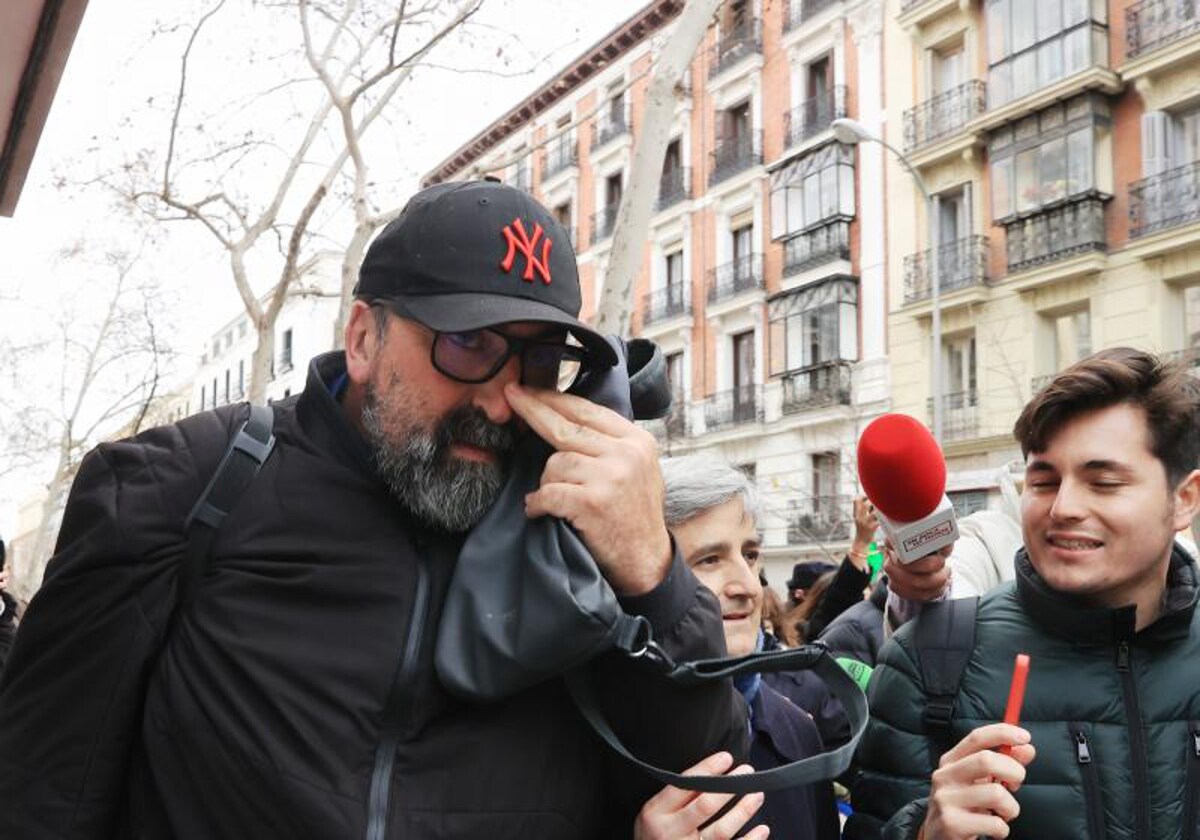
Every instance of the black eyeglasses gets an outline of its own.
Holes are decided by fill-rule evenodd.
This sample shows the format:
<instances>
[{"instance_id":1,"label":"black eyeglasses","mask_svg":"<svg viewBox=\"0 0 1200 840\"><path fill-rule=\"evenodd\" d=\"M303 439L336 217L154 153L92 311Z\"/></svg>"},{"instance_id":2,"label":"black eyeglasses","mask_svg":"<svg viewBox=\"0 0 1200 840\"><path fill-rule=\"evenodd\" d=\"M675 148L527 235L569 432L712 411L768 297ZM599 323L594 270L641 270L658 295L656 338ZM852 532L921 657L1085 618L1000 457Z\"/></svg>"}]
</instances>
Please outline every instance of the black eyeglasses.
<instances>
[{"instance_id":1,"label":"black eyeglasses","mask_svg":"<svg viewBox=\"0 0 1200 840\"><path fill-rule=\"evenodd\" d=\"M522 384L537 388L549 388L565 391L574 383L582 369L587 352L568 335L567 341L514 337L489 327L464 332L439 332L433 329L434 339L431 346L431 362L435 369L449 378L467 384L481 384L495 376L515 354L520 359Z\"/></svg>"},{"instance_id":2,"label":"black eyeglasses","mask_svg":"<svg viewBox=\"0 0 1200 840\"><path fill-rule=\"evenodd\" d=\"M522 385L564 391L572 386L585 366L587 351L568 333L565 341L536 337L526 338L511 336L492 328L455 332L440 332L408 316L393 313L400 317L418 324L433 335L430 359L434 368L448 378L466 384L480 384L493 378L515 354L520 360ZM372 302L371 306L384 306Z\"/></svg>"}]
</instances>

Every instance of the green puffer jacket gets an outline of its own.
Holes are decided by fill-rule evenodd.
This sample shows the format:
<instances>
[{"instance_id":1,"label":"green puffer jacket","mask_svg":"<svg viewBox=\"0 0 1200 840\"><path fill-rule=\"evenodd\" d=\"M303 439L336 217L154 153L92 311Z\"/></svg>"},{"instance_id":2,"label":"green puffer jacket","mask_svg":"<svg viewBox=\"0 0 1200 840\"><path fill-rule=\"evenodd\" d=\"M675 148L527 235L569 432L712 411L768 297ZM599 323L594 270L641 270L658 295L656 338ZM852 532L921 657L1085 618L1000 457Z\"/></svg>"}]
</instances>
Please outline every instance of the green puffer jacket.
<instances>
[{"instance_id":1,"label":"green puffer jacket","mask_svg":"<svg viewBox=\"0 0 1200 840\"><path fill-rule=\"evenodd\" d=\"M1198 840L1200 833L1200 611L1196 610L1199 577L1193 560L1177 547L1172 557L1164 613L1155 623L1135 633L1134 608L1100 609L1085 607L1050 589L1034 571L1023 548L1017 557L1017 579L986 596L978 609L975 644L955 704L952 722L954 744L975 727L1002 719L1015 655L1028 652L1032 660L1020 724L1030 732L1038 754L1016 796L1022 812L1011 824L1011 838L1147 840ZM932 768L928 740L923 731L924 691L912 641L914 627L910 622L884 648L868 689L872 718L859 749L863 774L853 790L854 815L847 824L844 838L915 838L924 818Z\"/></svg>"}]
</instances>

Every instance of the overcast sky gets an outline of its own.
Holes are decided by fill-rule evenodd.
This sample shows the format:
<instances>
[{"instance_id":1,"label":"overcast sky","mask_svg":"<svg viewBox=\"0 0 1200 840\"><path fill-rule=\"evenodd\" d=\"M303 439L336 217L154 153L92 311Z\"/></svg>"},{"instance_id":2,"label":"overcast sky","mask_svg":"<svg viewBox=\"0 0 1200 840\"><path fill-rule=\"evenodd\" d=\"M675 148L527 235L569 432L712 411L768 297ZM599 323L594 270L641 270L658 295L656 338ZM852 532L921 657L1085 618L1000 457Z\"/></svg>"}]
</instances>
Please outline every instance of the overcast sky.
<instances>
[{"instance_id":1,"label":"overcast sky","mask_svg":"<svg viewBox=\"0 0 1200 840\"><path fill-rule=\"evenodd\" d=\"M78 265L58 254L84 237L96 245L122 237L123 225L101 193L54 187L57 174L85 180L125 150L110 148L114 137L121 143L152 144L166 135L164 122L145 115L147 100L178 80L179 33L152 35L155 14L164 8L160 0L91 0L73 49L14 218L0 220L0 314L7 336L38 338L66 297L86 306L91 266ZM558 69L644 5L647 0L488 0L477 20L492 53L484 57L466 47L441 52L436 58L440 64L458 67L496 66L510 73L532 67L532 71L510 79L481 73L426 72L412 87L402 121L388 128L396 166L387 173L398 204L416 187L416 178L551 76ZM174 227L153 254L154 272L172 306L165 318L177 350L184 351L175 381L185 376L208 335L241 311L223 253L204 236ZM195 60L226 68L231 89L254 71L238 65L236 32L230 32L225 52L214 46ZM0 534L12 534L17 505L31 490L27 477L22 484L0 481ZM18 370L17 380L31 382L48 373L36 368ZM195 95L220 95L222 83ZM124 124L137 113L142 123Z\"/></svg>"}]
</instances>

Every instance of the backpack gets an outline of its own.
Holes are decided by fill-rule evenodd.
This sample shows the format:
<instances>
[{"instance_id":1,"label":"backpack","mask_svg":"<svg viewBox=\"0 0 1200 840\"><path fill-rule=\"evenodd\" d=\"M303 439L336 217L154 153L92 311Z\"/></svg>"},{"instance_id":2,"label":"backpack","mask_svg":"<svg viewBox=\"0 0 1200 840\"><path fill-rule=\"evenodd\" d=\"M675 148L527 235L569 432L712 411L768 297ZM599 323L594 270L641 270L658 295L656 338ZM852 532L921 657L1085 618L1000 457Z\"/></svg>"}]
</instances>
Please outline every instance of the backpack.
<instances>
[{"instance_id":1,"label":"backpack","mask_svg":"<svg viewBox=\"0 0 1200 840\"><path fill-rule=\"evenodd\" d=\"M954 746L952 724L955 701L975 642L975 623L979 601L978 597L947 600L925 604L914 622L912 645L925 690L925 705L922 715L922 723L929 740L931 766L937 769L942 754Z\"/></svg>"}]
</instances>

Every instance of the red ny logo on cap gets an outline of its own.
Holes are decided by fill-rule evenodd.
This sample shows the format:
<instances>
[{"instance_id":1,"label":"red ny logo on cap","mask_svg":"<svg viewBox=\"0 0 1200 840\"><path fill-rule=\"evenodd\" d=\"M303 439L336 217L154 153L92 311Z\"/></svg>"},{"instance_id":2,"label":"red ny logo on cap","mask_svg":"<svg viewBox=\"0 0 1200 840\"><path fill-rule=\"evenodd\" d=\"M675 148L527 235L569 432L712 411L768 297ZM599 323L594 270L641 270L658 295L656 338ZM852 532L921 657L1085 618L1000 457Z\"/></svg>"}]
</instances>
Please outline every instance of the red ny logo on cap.
<instances>
[{"instance_id":1,"label":"red ny logo on cap","mask_svg":"<svg viewBox=\"0 0 1200 840\"><path fill-rule=\"evenodd\" d=\"M507 253L500 266L506 272L511 272L517 251L521 252L526 257L526 266L522 277L525 281L533 282L535 270L540 274L545 284L551 284L551 276L548 265L548 261L552 243L548 236L543 238L544 232L540 224L535 223L532 239L527 233L519 217L503 228L502 232L507 243ZM540 239L542 247L540 260L535 256L534 251Z\"/></svg>"}]
</instances>

